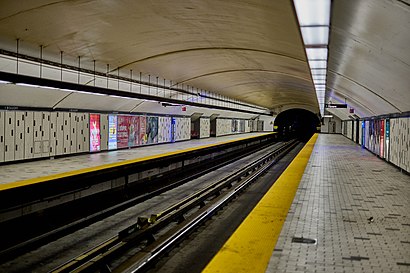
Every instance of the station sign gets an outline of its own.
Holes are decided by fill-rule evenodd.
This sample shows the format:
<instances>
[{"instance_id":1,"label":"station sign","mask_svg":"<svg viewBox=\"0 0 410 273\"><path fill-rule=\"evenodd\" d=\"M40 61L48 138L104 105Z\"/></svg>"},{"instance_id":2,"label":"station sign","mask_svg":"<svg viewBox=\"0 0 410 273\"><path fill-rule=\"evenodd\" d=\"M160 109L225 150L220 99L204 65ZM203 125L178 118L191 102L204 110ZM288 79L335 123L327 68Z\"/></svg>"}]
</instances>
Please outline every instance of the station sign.
<instances>
[{"instance_id":1,"label":"station sign","mask_svg":"<svg viewBox=\"0 0 410 273\"><path fill-rule=\"evenodd\" d=\"M347 108L347 104L325 104L325 108Z\"/></svg>"}]
</instances>

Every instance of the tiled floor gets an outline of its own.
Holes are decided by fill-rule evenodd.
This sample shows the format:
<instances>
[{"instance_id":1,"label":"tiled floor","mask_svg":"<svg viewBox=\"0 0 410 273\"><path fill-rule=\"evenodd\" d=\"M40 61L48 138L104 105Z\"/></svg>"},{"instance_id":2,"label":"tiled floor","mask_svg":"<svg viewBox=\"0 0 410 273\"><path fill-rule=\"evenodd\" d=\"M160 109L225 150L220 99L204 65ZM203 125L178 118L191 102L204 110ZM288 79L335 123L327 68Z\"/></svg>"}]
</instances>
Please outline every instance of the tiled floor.
<instances>
[{"instance_id":1,"label":"tiled floor","mask_svg":"<svg viewBox=\"0 0 410 273\"><path fill-rule=\"evenodd\" d=\"M302 179L266 272L406 272L410 272L410 176L404 173L360 147L341 135L320 134ZM317 239L317 244L307 244L291 242L293 237L300 237Z\"/></svg>"},{"instance_id":2,"label":"tiled floor","mask_svg":"<svg viewBox=\"0 0 410 273\"><path fill-rule=\"evenodd\" d=\"M181 142L170 143L129 149L91 154L87 154L75 156L70 156L53 160L47 159L37 161L12 164L0 166L0 184L5 184L17 181L46 176L76 170L92 167L134 159L140 158L193 148L198 148L203 146L222 143L224 142L254 137L266 133L248 133L234 135L193 140Z\"/></svg>"}]
</instances>

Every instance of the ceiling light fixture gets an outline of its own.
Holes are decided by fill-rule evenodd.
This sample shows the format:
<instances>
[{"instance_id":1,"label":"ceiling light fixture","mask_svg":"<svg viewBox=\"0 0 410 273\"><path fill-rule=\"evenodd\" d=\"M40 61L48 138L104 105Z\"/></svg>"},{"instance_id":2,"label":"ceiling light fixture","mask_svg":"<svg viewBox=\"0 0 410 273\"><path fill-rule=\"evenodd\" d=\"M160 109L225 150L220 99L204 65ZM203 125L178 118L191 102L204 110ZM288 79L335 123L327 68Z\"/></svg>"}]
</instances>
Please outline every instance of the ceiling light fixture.
<instances>
[{"instance_id":1,"label":"ceiling light fixture","mask_svg":"<svg viewBox=\"0 0 410 273\"><path fill-rule=\"evenodd\" d=\"M324 110L326 86L326 77L328 54L329 33L330 25L331 0L293 0L300 27L302 36L311 73L315 88L321 115L324 116Z\"/></svg>"}]
</instances>

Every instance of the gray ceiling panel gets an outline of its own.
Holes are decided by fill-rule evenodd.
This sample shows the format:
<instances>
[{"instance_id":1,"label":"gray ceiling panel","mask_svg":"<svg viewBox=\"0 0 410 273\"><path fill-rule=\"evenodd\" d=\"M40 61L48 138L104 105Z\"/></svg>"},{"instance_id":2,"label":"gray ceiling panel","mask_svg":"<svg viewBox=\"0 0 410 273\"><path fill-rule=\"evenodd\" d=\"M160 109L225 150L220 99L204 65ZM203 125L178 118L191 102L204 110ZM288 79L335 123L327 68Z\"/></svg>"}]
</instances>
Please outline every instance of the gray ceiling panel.
<instances>
[{"instance_id":1,"label":"gray ceiling panel","mask_svg":"<svg viewBox=\"0 0 410 273\"><path fill-rule=\"evenodd\" d=\"M410 110L410 30L409 6L401 2L385 0L381 1L365 0L361 1L349 0L333 1L333 11L331 37L329 58L328 87L333 91L327 95L329 99L343 100L346 98L348 103L354 104L356 108L365 115L377 115L390 113L405 112Z\"/></svg>"}]
</instances>

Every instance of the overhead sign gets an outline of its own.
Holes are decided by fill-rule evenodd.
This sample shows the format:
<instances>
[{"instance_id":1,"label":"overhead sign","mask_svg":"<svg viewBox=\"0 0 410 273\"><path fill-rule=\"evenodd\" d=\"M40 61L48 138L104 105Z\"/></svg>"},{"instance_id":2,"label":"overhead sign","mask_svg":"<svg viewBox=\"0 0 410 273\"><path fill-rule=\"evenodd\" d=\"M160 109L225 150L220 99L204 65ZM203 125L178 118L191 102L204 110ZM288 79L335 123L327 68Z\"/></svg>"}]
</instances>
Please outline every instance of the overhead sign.
<instances>
[{"instance_id":1,"label":"overhead sign","mask_svg":"<svg viewBox=\"0 0 410 273\"><path fill-rule=\"evenodd\" d=\"M347 104L325 104L325 108L347 108Z\"/></svg>"}]
</instances>

